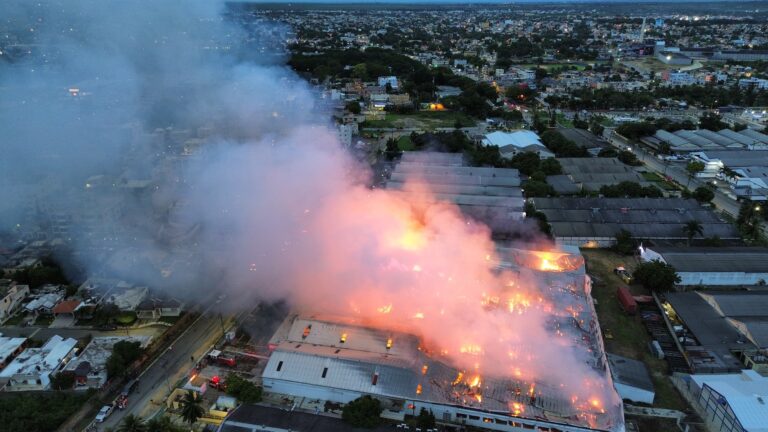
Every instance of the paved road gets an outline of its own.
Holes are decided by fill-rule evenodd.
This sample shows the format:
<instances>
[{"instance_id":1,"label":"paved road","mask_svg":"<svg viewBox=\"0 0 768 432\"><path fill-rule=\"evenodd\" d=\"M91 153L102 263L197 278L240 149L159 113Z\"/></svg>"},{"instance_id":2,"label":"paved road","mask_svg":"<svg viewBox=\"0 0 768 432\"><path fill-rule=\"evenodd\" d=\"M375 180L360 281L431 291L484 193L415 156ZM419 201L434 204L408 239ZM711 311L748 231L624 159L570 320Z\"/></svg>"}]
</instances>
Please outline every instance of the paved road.
<instances>
[{"instance_id":1,"label":"paved road","mask_svg":"<svg viewBox=\"0 0 768 432\"><path fill-rule=\"evenodd\" d=\"M138 388L129 398L128 407L124 410L117 410L103 423L99 425L99 430L116 427L125 416L132 414L144 417L155 412L160 406L157 402L164 401L178 381L187 376L193 365L191 358L198 360L222 335L222 321L218 314L212 313L210 306L177 340L140 375ZM155 401L153 405L149 400Z\"/></svg>"}]
</instances>

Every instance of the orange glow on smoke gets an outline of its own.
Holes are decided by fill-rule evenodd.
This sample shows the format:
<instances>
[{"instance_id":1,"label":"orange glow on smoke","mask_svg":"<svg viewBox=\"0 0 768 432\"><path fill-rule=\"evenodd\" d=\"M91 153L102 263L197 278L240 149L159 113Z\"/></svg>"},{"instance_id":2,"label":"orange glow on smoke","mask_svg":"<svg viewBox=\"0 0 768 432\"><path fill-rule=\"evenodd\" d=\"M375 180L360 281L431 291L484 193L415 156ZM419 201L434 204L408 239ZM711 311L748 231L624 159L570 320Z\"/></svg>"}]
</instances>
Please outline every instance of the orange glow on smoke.
<instances>
[{"instance_id":1,"label":"orange glow on smoke","mask_svg":"<svg viewBox=\"0 0 768 432\"><path fill-rule=\"evenodd\" d=\"M466 354L474 355L478 355L482 354L482 347L478 345L474 344L466 344L461 346L460 351L461 353Z\"/></svg>"}]
</instances>

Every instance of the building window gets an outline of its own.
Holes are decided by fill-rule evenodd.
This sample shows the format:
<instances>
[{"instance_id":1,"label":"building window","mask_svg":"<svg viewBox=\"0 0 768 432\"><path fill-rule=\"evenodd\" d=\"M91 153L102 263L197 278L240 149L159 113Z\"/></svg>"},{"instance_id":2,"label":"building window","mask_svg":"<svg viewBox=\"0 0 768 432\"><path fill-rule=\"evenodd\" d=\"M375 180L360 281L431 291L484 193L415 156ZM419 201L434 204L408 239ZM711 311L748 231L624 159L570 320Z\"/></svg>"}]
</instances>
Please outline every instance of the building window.
<instances>
[{"instance_id":1,"label":"building window","mask_svg":"<svg viewBox=\"0 0 768 432\"><path fill-rule=\"evenodd\" d=\"M327 372L328 372L328 368L326 366L323 370L322 374L322 378L326 378Z\"/></svg>"},{"instance_id":2,"label":"building window","mask_svg":"<svg viewBox=\"0 0 768 432\"><path fill-rule=\"evenodd\" d=\"M283 365L283 361L279 361L277 366L276 371L281 371Z\"/></svg>"}]
</instances>

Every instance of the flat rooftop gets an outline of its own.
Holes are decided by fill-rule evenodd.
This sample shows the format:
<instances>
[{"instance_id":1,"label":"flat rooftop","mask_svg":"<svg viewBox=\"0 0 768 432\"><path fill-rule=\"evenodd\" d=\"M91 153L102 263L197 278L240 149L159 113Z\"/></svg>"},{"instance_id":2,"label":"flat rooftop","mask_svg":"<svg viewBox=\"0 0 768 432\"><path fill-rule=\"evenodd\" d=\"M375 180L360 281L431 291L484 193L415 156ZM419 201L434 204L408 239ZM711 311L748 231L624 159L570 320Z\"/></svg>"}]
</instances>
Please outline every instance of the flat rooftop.
<instances>
[{"instance_id":1,"label":"flat rooftop","mask_svg":"<svg viewBox=\"0 0 768 432\"><path fill-rule=\"evenodd\" d=\"M250 432L263 431L265 426L279 430L286 430L306 432L325 432L329 431L342 432L367 432L393 431L392 425L382 425L371 429L355 428L338 418L296 411L291 411L259 405L242 404L229 414L218 430L220 432Z\"/></svg>"},{"instance_id":2,"label":"flat rooftop","mask_svg":"<svg viewBox=\"0 0 768 432\"><path fill-rule=\"evenodd\" d=\"M483 222L496 231L508 230L512 222L524 218L524 200L518 170L497 168L466 166L462 154L433 152L405 152L391 174L386 184L386 189L400 191L406 199L411 201L430 204L440 202L448 202L457 205L465 215Z\"/></svg>"},{"instance_id":3,"label":"flat rooftop","mask_svg":"<svg viewBox=\"0 0 768 432\"><path fill-rule=\"evenodd\" d=\"M721 272L768 273L768 248L756 247L695 247L691 248L673 247L653 247L652 250L661 254L666 262L674 267L678 272Z\"/></svg>"},{"instance_id":4,"label":"flat rooftop","mask_svg":"<svg viewBox=\"0 0 768 432\"><path fill-rule=\"evenodd\" d=\"M727 317L718 312L708 300L703 292L675 292L666 294L666 299L679 318L691 332L697 341L699 345L685 347L695 372L712 373L729 371L734 372L740 370L743 366L736 356L731 351L740 351L757 348L756 346L729 321Z\"/></svg>"},{"instance_id":5,"label":"flat rooftop","mask_svg":"<svg viewBox=\"0 0 768 432\"><path fill-rule=\"evenodd\" d=\"M312 385L401 400L414 400L510 415L514 404L525 408L515 416L599 430L611 430L623 422L618 396L615 404L596 411L574 400L571 390L563 390L563 383L553 376L536 376L533 380L516 377L512 372L500 375L496 373L479 374L473 370L464 370L454 365L454 359L439 350L432 350L403 324L390 324L386 328L374 327L357 317L327 317L320 315L291 315L282 323L269 342L272 352L262 376L265 383L271 380ZM565 252L527 251L509 248L497 248L501 260L495 264L501 269L508 269L520 279L510 281L511 285L530 281L534 273L540 282L538 306L530 306L544 312L549 317L544 331L554 338L561 338L574 362L585 365L585 379L593 379L609 393L614 392L591 298L587 293L584 263L577 251ZM520 341L512 350L535 355L544 355L540 341ZM507 312L506 295L516 295L502 289L497 300L489 299L485 310L492 314L495 308ZM551 271L541 271L542 266L550 266ZM517 312L511 311L507 316L518 317Z\"/></svg>"}]
</instances>

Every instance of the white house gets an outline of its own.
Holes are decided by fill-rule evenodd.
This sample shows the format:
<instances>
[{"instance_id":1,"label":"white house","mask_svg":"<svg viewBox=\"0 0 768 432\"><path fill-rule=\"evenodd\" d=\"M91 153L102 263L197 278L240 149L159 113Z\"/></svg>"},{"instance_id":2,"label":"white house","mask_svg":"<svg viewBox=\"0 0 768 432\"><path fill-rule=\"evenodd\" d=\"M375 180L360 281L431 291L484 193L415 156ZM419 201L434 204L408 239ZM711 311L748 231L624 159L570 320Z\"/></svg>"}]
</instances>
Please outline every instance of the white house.
<instances>
[{"instance_id":1,"label":"white house","mask_svg":"<svg viewBox=\"0 0 768 432\"><path fill-rule=\"evenodd\" d=\"M21 305L23 300L30 294L29 285L20 285L16 284L9 286L0 286L0 323L3 323L12 316Z\"/></svg>"},{"instance_id":2,"label":"white house","mask_svg":"<svg viewBox=\"0 0 768 432\"><path fill-rule=\"evenodd\" d=\"M378 77L378 86L384 87L388 84L390 85L393 90L397 90L399 86L398 85L398 81L396 76L381 76L383 77Z\"/></svg>"},{"instance_id":3,"label":"white house","mask_svg":"<svg viewBox=\"0 0 768 432\"><path fill-rule=\"evenodd\" d=\"M554 154L544 146L539 137L535 132L526 130L520 130L513 132L507 132L497 131L485 135L481 142L485 146L498 146L503 157L507 158L511 158L515 155L522 152L532 152L538 154L540 158L554 157Z\"/></svg>"},{"instance_id":4,"label":"white house","mask_svg":"<svg viewBox=\"0 0 768 432\"><path fill-rule=\"evenodd\" d=\"M77 340L70 338L65 339L55 334L40 348L28 348L16 357L0 374L0 383L5 383L5 391L16 391L45 390L49 388L51 377L65 366L74 354Z\"/></svg>"}]
</instances>

